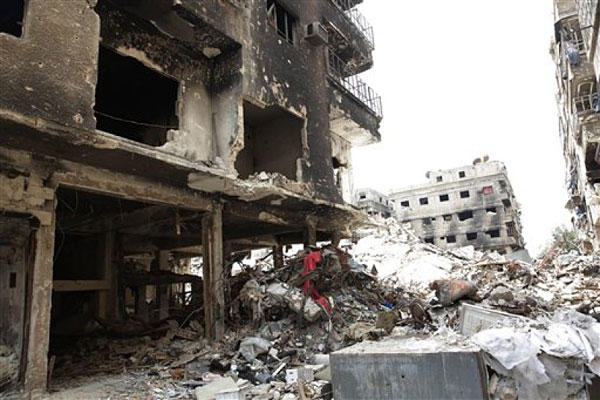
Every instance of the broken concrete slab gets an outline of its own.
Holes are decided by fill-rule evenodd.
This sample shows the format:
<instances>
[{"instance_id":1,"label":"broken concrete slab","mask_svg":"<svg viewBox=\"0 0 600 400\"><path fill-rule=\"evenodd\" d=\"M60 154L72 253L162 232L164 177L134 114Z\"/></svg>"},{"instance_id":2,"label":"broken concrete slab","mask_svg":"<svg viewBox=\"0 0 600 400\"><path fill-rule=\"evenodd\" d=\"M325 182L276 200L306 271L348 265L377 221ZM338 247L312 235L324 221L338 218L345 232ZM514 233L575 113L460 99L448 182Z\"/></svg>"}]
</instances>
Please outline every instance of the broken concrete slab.
<instances>
[{"instance_id":1,"label":"broken concrete slab","mask_svg":"<svg viewBox=\"0 0 600 400\"><path fill-rule=\"evenodd\" d=\"M198 387L195 390L195 396L196 400L213 400L217 399L217 394L225 392L229 393L230 391L239 392L239 388L230 376L225 378L218 379L204 386Z\"/></svg>"},{"instance_id":2,"label":"broken concrete slab","mask_svg":"<svg viewBox=\"0 0 600 400\"><path fill-rule=\"evenodd\" d=\"M380 342L363 342L330 354L334 398L338 400L383 399L488 399L487 376L482 354L477 347L470 345L446 344L433 338L406 337L390 339Z\"/></svg>"},{"instance_id":3,"label":"broken concrete slab","mask_svg":"<svg viewBox=\"0 0 600 400\"><path fill-rule=\"evenodd\" d=\"M459 312L459 329L460 333L468 337L469 337L476 333L494 326L499 321L505 318L517 319L522 317L513 314L465 303L461 305Z\"/></svg>"}]
</instances>

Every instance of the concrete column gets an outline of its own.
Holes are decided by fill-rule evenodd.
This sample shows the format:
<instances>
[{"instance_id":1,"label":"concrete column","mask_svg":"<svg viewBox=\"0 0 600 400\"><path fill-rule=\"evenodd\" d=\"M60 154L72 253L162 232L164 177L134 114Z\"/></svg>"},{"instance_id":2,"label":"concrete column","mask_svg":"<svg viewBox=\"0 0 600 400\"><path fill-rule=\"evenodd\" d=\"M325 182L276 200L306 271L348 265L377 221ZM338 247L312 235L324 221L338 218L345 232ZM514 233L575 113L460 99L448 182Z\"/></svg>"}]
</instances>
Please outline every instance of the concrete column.
<instances>
[{"instance_id":1,"label":"concrete column","mask_svg":"<svg viewBox=\"0 0 600 400\"><path fill-rule=\"evenodd\" d=\"M25 390L31 393L31 398L39 398L45 392L47 385L49 339L50 329L50 316L53 280L53 265L55 230L55 200L53 201L51 225L41 225L35 235L35 243L29 244L35 247L33 266L30 318L27 353L27 366L24 379Z\"/></svg>"},{"instance_id":2,"label":"concrete column","mask_svg":"<svg viewBox=\"0 0 600 400\"><path fill-rule=\"evenodd\" d=\"M224 305L223 264L223 246L222 223L222 204L215 202L213 210L208 212L202 219L203 270L204 297L205 329L205 335L208 341L218 340L223 336L225 315Z\"/></svg>"},{"instance_id":3,"label":"concrete column","mask_svg":"<svg viewBox=\"0 0 600 400\"><path fill-rule=\"evenodd\" d=\"M273 255L274 266L276 270L277 269L282 268L284 264L284 260L283 247L281 244L278 244L272 247Z\"/></svg>"},{"instance_id":4,"label":"concrete column","mask_svg":"<svg viewBox=\"0 0 600 400\"><path fill-rule=\"evenodd\" d=\"M115 237L113 232L107 232L103 234L101 247L100 250L100 279L110 282L110 290L102 290L97 292L97 307L98 317L105 319L115 317L117 294L117 289L113 263L114 245L114 239Z\"/></svg>"},{"instance_id":5,"label":"concrete column","mask_svg":"<svg viewBox=\"0 0 600 400\"><path fill-rule=\"evenodd\" d=\"M166 284L166 285L157 286L157 304L159 308L158 317L160 321L169 317L170 300L171 290L171 285ZM170 270L169 259L170 251L159 251L158 256L158 264L159 270L163 270L167 271Z\"/></svg>"},{"instance_id":6,"label":"concrete column","mask_svg":"<svg viewBox=\"0 0 600 400\"><path fill-rule=\"evenodd\" d=\"M342 236L340 232L338 231L333 231L331 237L331 243L334 248L340 247L339 246L340 242L342 238Z\"/></svg>"},{"instance_id":7,"label":"concrete column","mask_svg":"<svg viewBox=\"0 0 600 400\"><path fill-rule=\"evenodd\" d=\"M317 240L317 219L311 216L307 216L306 219L306 224L304 234L304 245L306 249L309 246L316 246Z\"/></svg>"}]
</instances>

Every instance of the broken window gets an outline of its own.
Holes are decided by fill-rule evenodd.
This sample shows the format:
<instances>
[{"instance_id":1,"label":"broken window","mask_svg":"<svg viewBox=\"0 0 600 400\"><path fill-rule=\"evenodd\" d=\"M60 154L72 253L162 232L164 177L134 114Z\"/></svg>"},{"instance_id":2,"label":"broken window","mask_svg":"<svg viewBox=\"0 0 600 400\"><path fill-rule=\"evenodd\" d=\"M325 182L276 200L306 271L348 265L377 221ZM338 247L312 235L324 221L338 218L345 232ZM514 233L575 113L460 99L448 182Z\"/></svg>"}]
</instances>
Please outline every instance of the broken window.
<instances>
[{"instance_id":1,"label":"broken window","mask_svg":"<svg viewBox=\"0 0 600 400\"><path fill-rule=\"evenodd\" d=\"M444 202L449 201L449 196L448 194L444 194L439 196L440 200L440 202Z\"/></svg>"},{"instance_id":2,"label":"broken window","mask_svg":"<svg viewBox=\"0 0 600 400\"><path fill-rule=\"evenodd\" d=\"M492 238L496 238L500 237L500 230L498 229L494 229L486 232L486 234L490 236Z\"/></svg>"},{"instance_id":3,"label":"broken window","mask_svg":"<svg viewBox=\"0 0 600 400\"><path fill-rule=\"evenodd\" d=\"M428 203L428 198L424 197L426 198L420 198L419 201L420 205L427 205Z\"/></svg>"},{"instance_id":4,"label":"broken window","mask_svg":"<svg viewBox=\"0 0 600 400\"><path fill-rule=\"evenodd\" d=\"M9 34L17 37L21 37L23 28L23 21L25 5L24 0L2 0L0 3L0 32Z\"/></svg>"},{"instance_id":5,"label":"broken window","mask_svg":"<svg viewBox=\"0 0 600 400\"><path fill-rule=\"evenodd\" d=\"M506 223L507 231L507 235L511 237L516 238L517 236L517 230L514 222L508 222Z\"/></svg>"},{"instance_id":6,"label":"broken window","mask_svg":"<svg viewBox=\"0 0 600 400\"><path fill-rule=\"evenodd\" d=\"M365 193L361 193L360 192L359 197L361 200L366 199L366 197L367 197Z\"/></svg>"},{"instance_id":7,"label":"broken window","mask_svg":"<svg viewBox=\"0 0 600 400\"><path fill-rule=\"evenodd\" d=\"M477 233L475 232L470 232L472 233L467 233L466 236L467 240L471 241L476 239L477 237Z\"/></svg>"},{"instance_id":8,"label":"broken window","mask_svg":"<svg viewBox=\"0 0 600 400\"><path fill-rule=\"evenodd\" d=\"M437 176L436 179L437 182L441 182L443 181L443 177L441 176Z\"/></svg>"},{"instance_id":9,"label":"broken window","mask_svg":"<svg viewBox=\"0 0 600 400\"><path fill-rule=\"evenodd\" d=\"M152 146L160 146L166 142L166 134L169 129L178 129L178 119L175 112L178 96L179 82L153 70L131 57L125 57L100 45L98 65L98 78L96 88L96 102L94 108L97 121L97 129Z\"/></svg>"},{"instance_id":10,"label":"broken window","mask_svg":"<svg viewBox=\"0 0 600 400\"><path fill-rule=\"evenodd\" d=\"M466 176L465 171L459 171L458 175L460 179L461 178L465 178Z\"/></svg>"},{"instance_id":11,"label":"broken window","mask_svg":"<svg viewBox=\"0 0 600 400\"><path fill-rule=\"evenodd\" d=\"M485 186L482 188L482 192L484 195L488 195L493 193L493 186L489 185L491 186Z\"/></svg>"},{"instance_id":12,"label":"broken window","mask_svg":"<svg viewBox=\"0 0 600 400\"><path fill-rule=\"evenodd\" d=\"M289 43L294 45L294 32L295 18L278 3L273 0L267 0L267 18L269 25L276 29L277 33Z\"/></svg>"},{"instance_id":13,"label":"broken window","mask_svg":"<svg viewBox=\"0 0 600 400\"><path fill-rule=\"evenodd\" d=\"M473 217L473 213L471 210L467 210L469 211L466 211L458 213L458 217L459 221L463 221L474 218Z\"/></svg>"},{"instance_id":14,"label":"broken window","mask_svg":"<svg viewBox=\"0 0 600 400\"><path fill-rule=\"evenodd\" d=\"M443 218L444 221L451 221L452 219L452 215L448 214L449 215L444 215Z\"/></svg>"},{"instance_id":15,"label":"broken window","mask_svg":"<svg viewBox=\"0 0 600 400\"><path fill-rule=\"evenodd\" d=\"M466 191L461 191L460 193L460 197L463 198L469 198L470 196L470 194L468 190Z\"/></svg>"},{"instance_id":16,"label":"broken window","mask_svg":"<svg viewBox=\"0 0 600 400\"><path fill-rule=\"evenodd\" d=\"M426 217L428 218L422 218L423 225L431 225L432 222L431 218Z\"/></svg>"},{"instance_id":17,"label":"broken window","mask_svg":"<svg viewBox=\"0 0 600 400\"><path fill-rule=\"evenodd\" d=\"M401 201L401 203L400 203L402 207L409 207L409 203L410 204L408 200L404 200L406 201Z\"/></svg>"},{"instance_id":18,"label":"broken window","mask_svg":"<svg viewBox=\"0 0 600 400\"><path fill-rule=\"evenodd\" d=\"M304 126L304 120L277 106L262 108L244 101L244 147L237 155L235 167L240 177L244 179L255 173L263 171L273 173L279 173L292 180L297 180L297 162L302 156L302 130Z\"/></svg>"},{"instance_id":19,"label":"broken window","mask_svg":"<svg viewBox=\"0 0 600 400\"><path fill-rule=\"evenodd\" d=\"M495 215L497 212L497 211L496 207L489 207L487 208L486 209L486 213Z\"/></svg>"},{"instance_id":20,"label":"broken window","mask_svg":"<svg viewBox=\"0 0 600 400\"><path fill-rule=\"evenodd\" d=\"M429 237L424 239L425 243L434 244L434 239L433 237Z\"/></svg>"},{"instance_id":21,"label":"broken window","mask_svg":"<svg viewBox=\"0 0 600 400\"><path fill-rule=\"evenodd\" d=\"M510 208L512 204L511 203L510 199L503 199L502 201L503 205L507 208Z\"/></svg>"},{"instance_id":22,"label":"broken window","mask_svg":"<svg viewBox=\"0 0 600 400\"><path fill-rule=\"evenodd\" d=\"M448 235L446 238L447 243L455 243L456 241L456 236L454 235Z\"/></svg>"}]
</instances>

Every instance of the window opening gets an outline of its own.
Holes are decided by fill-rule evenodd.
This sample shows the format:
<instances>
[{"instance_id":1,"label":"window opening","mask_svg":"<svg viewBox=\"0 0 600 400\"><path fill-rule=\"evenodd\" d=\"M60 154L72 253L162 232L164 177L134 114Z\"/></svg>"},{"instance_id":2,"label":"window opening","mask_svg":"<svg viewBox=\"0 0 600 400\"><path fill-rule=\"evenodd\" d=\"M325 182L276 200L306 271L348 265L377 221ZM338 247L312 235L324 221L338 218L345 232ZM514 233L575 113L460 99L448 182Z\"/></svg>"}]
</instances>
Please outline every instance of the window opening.
<instances>
[{"instance_id":1,"label":"window opening","mask_svg":"<svg viewBox=\"0 0 600 400\"><path fill-rule=\"evenodd\" d=\"M283 37L289 44L294 44L294 32L295 18L288 13L281 5L273 0L267 0L267 19L270 25L275 28L279 36Z\"/></svg>"},{"instance_id":2,"label":"window opening","mask_svg":"<svg viewBox=\"0 0 600 400\"><path fill-rule=\"evenodd\" d=\"M0 32L6 33L16 37L21 37L22 35L25 4L24 0L2 0L0 3Z\"/></svg>"},{"instance_id":3,"label":"window opening","mask_svg":"<svg viewBox=\"0 0 600 400\"><path fill-rule=\"evenodd\" d=\"M446 237L446 239L447 243L455 243L456 241L456 236L454 235L450 235Z\"/></svg>"},{"instance_id":4,"label":"window opening","mask_svg":"<svg viewBox=\"0 0 600 400\"><path fill-rule=\"evenodd\" d=\"M498 229L494 229L486 232L491 238L496 238L500 237L500 230Z\"/></svg>"},{"instance_id":5,"label":"window opening","mask_svg":"<svg viewBox=\"0 0 600 400\"><path fill-rule=\"evenodd\" d=\"M461 191L460 193L460 197L463 198L469 198L470 196L470 194L468 190L466 191Z\"/></svg>"},{"instance_id":6,"label":"window opening","mask_svg":"<svg viewBox=\"0 0 600 400\"><path fill-rule=\"evenodd\" d=\"M409 201L407 200L403 201L401 201L401 206L404 207L409 207Z\"/></svg>"},{"instance_id":7,"label":"window opening","mask_svg":"<svg viewBox=\"0 0 600 400\"><path fill-rule=\"evenodd\" d=\"M465 171L459 171L458 176L459 174L459 178L465 178L466 176Z\"/></svg>"},{"instance_id":8,"label":"window opening","mask_svg":"<svg viewBox=\"0 0 600 400\"><path fill-rule=\"evenodd\" d=\"M473 232L466 234L467 240L471 241L476 239L477 237L477 233Z\"/></svg>"},{"instance_id":9,"label":"window opening","mask_svg":"<svg viewBox=\"0 0 600 400\"><path fill-rule=\"evenodd\" d=\"M428 203L428 198L420 198L419 201L420 204L423 205L427 205Z\"/></svg>"},{"instance_id":10,"label":"window opening","mask_svg":"<svg viewBox=\"0 0 600 400\"><path fill-rule=\"evenodd\" d=\"M474 218L473 217L473 212L469 210L469 211L460 212L458 215L459 221L463 221Z\"/></svg>"},{"instance_id":11,"label":"window opening","mask_svg":"<svg viewBox=\"0 0 600 400\"><path fill-rule=\"evenodd\" d=\"M440 200L440 202L444 202L449 201L449 196L448 194L444 194L439 196Z\"/></svg>"},{"instance_id":12,"label":"window opening","mask_svg":"<svg viewBox=\"0 0 600 400\"><path fill-rule=\"evenodd\" d=\"M168 129L178 129L178 119L175 113L179 86L177 81L151 69L132 57L125 57L100 45L98 65L98 79L96 87L96 102L94 108L97 120L97 129L152 146L159 146L166 143L166 137Z\"/></svg>"}]
</instances>

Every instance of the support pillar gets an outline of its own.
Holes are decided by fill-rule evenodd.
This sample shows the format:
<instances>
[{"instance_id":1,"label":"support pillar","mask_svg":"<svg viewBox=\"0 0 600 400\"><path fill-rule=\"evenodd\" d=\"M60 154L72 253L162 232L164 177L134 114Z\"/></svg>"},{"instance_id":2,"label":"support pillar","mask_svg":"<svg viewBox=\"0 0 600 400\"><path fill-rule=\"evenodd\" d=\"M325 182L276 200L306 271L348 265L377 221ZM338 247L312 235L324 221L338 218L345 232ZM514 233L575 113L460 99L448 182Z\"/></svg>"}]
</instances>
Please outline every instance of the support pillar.
<instances>
[{"instance_id":1,"label":"support pillar","mask_svg":"<svg viewBox=\"0 0 600 400\"><path fill-rule=\"evenodd\" d=\"M331 237L331 243L334 248L338 248L341 240L342 238L340 231L335 230L337 231L332 232Z\"/></svg>"},{"instance_id":2,"label":"support pillar","mask_svg":"<svg viewBox=\"0 0 600 400\"><path fill-rule=\"evenodd\" d=\"M278 269L282 268L284 264L284 260L283 247L282 245L278 243L278 244L272 247L273 254L274 268Z\"/></svg>"},{"instance_id":3,"label":"support pillar","mask_svg":"<svg viewBox=\"0 0 600 400\"><path fill-rule=\"evenodd\" d=\"M203 272L204 295L205 335L208 341L220 340L224 333L224 323L225 319L224 298L223 244L222 223L222 204L215 202L213 205L213 210L209 211L202 219Z\"/></svg>"},{"instance_id":4,"label":"support pillar","mask_svg":"<svg viewBox=\"0 0 600 400\"><path fill-rule=\"evenodd\" d=\"M157 286L157 304L159 308L158 316L159 320L167 319L169 317L170 303L170 292L171 285L166 284ZM167 271L170 270L169 259L170 251L158 251L158 264L159 270Z\"/></svg>"},{"instance_id":5,"label":"support pillar","mask_svg":"<svg viewBox=\"0 0 600 400\"><path fill-rule=\"evenodd\" d=\"M304 247L307 248L310 246L316 246L317 240L317 222L316 218L312 216L306 217L306 222L304 234Z\"/></svg>"},{"instance_id":6,"label":"support pillar","mask_svg":"<svg viewBox=\"0 0 600 400\"><path fill-rule=\"evenodd\" d=\"M104 319L115 317L117 290L113 264L114 244L115 233L109 231L103 234L100 252L100 279L110 282L110 288L107 290L102 290L97 292L97 309L98 317Z\"/></svg>"},{"instance_id":7,"label":"support pillar","mask_svg":"<svg viewBox=\"0 0 600 400\"><path fill-rule=\"evenodd\" d=\"M31 301L27 355L27 364L24 383L25 390L31 393L31 398L38 398L44 393L47 387L49 337L50 333L50 318L53 278L53 268L55 225L54 201L52 208L52 219L50 225L41 225L35 234L35 243L29 244L35 247L33 266L33 273L31 279L32 284Z\"/></svg>"}]
</instances>

